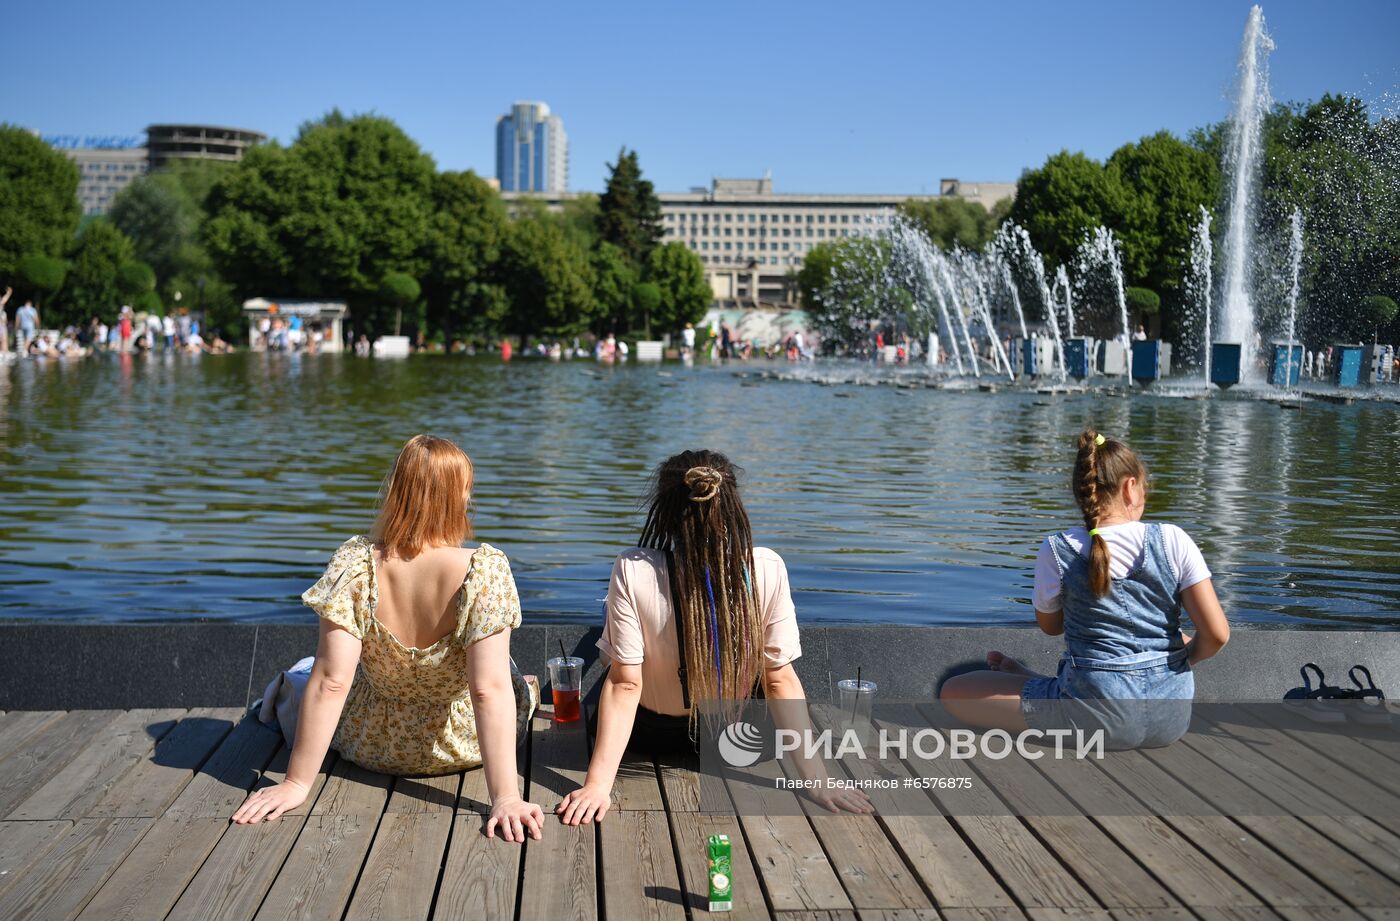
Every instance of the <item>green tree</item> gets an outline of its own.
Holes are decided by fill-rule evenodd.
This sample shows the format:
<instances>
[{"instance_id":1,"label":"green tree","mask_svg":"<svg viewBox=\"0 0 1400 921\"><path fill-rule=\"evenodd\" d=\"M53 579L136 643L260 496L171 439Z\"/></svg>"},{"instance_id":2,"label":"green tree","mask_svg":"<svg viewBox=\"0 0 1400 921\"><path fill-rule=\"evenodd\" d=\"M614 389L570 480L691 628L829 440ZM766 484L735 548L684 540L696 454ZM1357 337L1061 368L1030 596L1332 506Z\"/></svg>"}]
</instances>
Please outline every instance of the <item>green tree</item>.
<instances>
[{"instance_id":1,"label":"green tree","mask_svg":"<svg viewBox=\"0 0 1400 921\"><path fill-rule=\"evenodd\" d=\"M104 217L86 223L78 237L71 258L71 268L66 278L61 300L74 321L96 316L109 321L115 319L119 307L124 303L131 303L131 298L124 298L118 279L119 270L134 258L134 247L131 241Z\"/></svg>"},{"instance_id":2,"label":"green tree","mask_svg":"<svg viewBox=\"0 0 1400 921\"><path fill-rule=\"evenodd\" d=\"M204 313L209 327L235 334L244 325L240 305L227 281L220 276L201 236L207 217L205 205L213 186L232 168L230 164L213 161L178 161L161 170L136 179L118 195L108 216L114 225L132 240L136 257L152 266L167 300Z\"/></svg>"},{"instance_id":3,"label":"green tree","mask_svg":"<svg viewBox=\"0 0 1400 921\"><path fill-rule=\"evenodd\" d=\"M643 314L634 312L635 290L638 284L638 272L627 259L620 248L605 242L599 242L590 255L593 273L593 290L597 305L597 314L600 324L597 331L601 333L617 330L630 331L640 328L635 318Z\"/></svg>"},{"instance_id":4,"label":"green tree","mask_svg":"<svg viewBox=\"0 0 1400 921\"><path fill-rule=\"evenodd\" d=\"M1123 189L1116 173L1110 173L1098 162L1081 153L1062 151L1051 156L1041 168L1028 171L1017 183L1017 194L1009 212L1009 218L1027 230L1035 246L1053 267L1071 262L1086 233L1101 224L1117 231L1125 205Z\"/></svg>"},{"instance_id":5,"label":"green tree","mask_svg":"<svg viewBox=\"0 0 1400 921\"><path fill-rule=\"evenodd\" d=\"M949 196L935 199L910 200L901 204L898 210L922 229L934 244L945 250L959 246L969 249L979 249L989 242L997 225L985 207L979 203Z\"/></svg>"},{"instance_id":6,"label":"green tree","mask_svg":"<svg viewBox=\"0 0 1400 921\"><path fill-rule=\"evenodd\" d=\"M489 318L507 332L519 335L570 336L584 332L593 320L596 303L593 294L593 275L587 251L575 241L568 239L556 222L524 218L514 222L505 238L498 266L499 280L510 297L508 314Z\"/></svg>"},{"instance_id":7,"label":"green tree","mask_svg":"<svg viewBox=\"0 0 1400 921\"><path fill-rule=\"evenodd\" d=\"M645 338L650 339L650 318L658 314L662 305L663 297L661 288L654 282L647 281L636 283L632 291L632 305L636 315L642 317L645 334Z\"/></svg>"},{"instance_id":8,"label":"green tree","mask_svg":"<svg viewBox=\"0 0 1400 921\"><path fill-rule=\"evenodd\" d=\"M815 328L821 333L823 349L860 352L869 344L871 322L898 319L906 323L912 335L921 339L929 330L920 324L927 313L912 310L919 296L932 297L932 292L918 292L888 283L892 247L886 239L850 238L819 244L808 251L797 279L802 300Z\"/></svg>"},{"instance_id":9,"label":"green tree","mask_svg":"<svg viewBox=\"0 0 1400 921\"><path fill-rule=\"evenodd\" d=\"M124 262L118 266L116 281L118 289L122 294L132 298L138 298L147 293L155 290L157 281L156 276L152 268L140 260L133 259Z\"/></svg>"},{"instance_id":10,"label":"green tree","mask_svg":"<svg viewBox=\"0 0 1400 921\"><path fill-rule=\"evenodd\" d=\"M423 241L427 236L435 169L431 158L389 119L363 115L347 119L335 113L305 127L291 146L261 145L251 150L210 192L204 238L221 272L241 294L345 298L357 323L370 333L386 330L393 319L377 296L380 281L390 270L423 276Z\"/></svg>"},{"instance_id":11,"label":"green tree","mask_svg":"<svg viewBox=\"0 0 1400 921\"><path fill-rule=\"evenodd\" d=\"M412 307L418 302L421 295L421 285L413 276L402 272L390 272L383 277L379 289L379 298L394 310L393 328L395 336L400 334L404 310ZM414 316L415 326L419 325Z\"/></svg>"},{"instance_id":12,"label":"green tree","mask_svg":"<svg viewBox=\"0 0 1400 921\"><path fill-rule=\"evenodd\" d=\"M21 259L27 256L61 258L67 254L79 221L80 211L77 199L78 169L72 161L27 130L8 124L0 124L0 282L15 276Z\"/></svg>"},{"instance_id":13,"label":"green tree","mask_svg":"<svg viewBox=\"0 0 1400 921\"><path fill-rule=\"evenodd\" d=\"M616 245L635 266L642 266L664 235L661 207L651 182L643 178L636 151L628 151L624 146L619 153L617 162L608 165L610 171L605 190L599 201L599 236L603 241Z\"/></svg>"},{"instance_id":14,"label":"green tree","mask_svg":"<svg viewBox=\"0 0 1400 921\"><path fill-rule=\"evenodd\" d=\"M50 297L61 289L68 269L67 263L60 259L36 253L21 257L17 269L18 275L24 289L34 295L37 307L44 307Z\"/></svg>"},{"instance_id":15,"label":"green tree","mask_svg":"<svg viewBox=\"0 0 1400 921\"><path fill-rule=\"evenodd\" d=\"M1387 327L1395 321L1400 313L1400 307L1395 299L1381 295L1374 295L1363 298L1357 314L1359 322L1357 330L1359 335L1353 338L1362 339L1373 337L1378 337L1380 329Z\"/></svg>"},{"instance_id":16,"label":"green tree","mask_svg":"<svg viewBox=\"0 0 1400 921\"><path fill-rule=\"evenodd\" d=\"M654 248L651 252L644 275L646 280L656 285L660 293L660 304L655 313L642 315L643 326L650 337L650 323L654 321L663 329L674 330L700 320L714 299L713 289L706 280L704 268L700 258L678 240Z\"/></svg>"},{"instance_id":17,"label":"green tree","mask_svg":"<svg viewBox=\"0 0 1400 921\"><path fill-rule=\"evenodd\" d=\"M442 331L448 344L461 332L484 334L488 316L501 315L506 295L492 274L508 229L506 211L497 192L472 171L438 173L432 181L432 210L423 247L422 291L425 301L426 323Z\"/></svg>"}]
</instances>

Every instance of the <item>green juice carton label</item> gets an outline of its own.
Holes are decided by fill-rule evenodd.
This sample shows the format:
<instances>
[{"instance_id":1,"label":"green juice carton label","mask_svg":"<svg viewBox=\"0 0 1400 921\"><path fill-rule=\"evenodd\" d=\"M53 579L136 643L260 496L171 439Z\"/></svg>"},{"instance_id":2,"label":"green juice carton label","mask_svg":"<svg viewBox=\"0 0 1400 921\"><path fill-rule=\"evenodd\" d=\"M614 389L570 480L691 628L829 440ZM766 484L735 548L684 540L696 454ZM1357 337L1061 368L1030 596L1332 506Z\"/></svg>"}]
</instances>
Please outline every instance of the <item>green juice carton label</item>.
<instances>
[{"instance_id":1,"label":"green juice carton label","mask_svg":"<svg viewBox=\"0 0 1400 921\"><path fill-rule=\"evenodd\" d=\"M710 835L707 841L709 890L709 912L726 912L732 910L732 856L730 838L726 835Z\"/></svg>"}]
</instances>

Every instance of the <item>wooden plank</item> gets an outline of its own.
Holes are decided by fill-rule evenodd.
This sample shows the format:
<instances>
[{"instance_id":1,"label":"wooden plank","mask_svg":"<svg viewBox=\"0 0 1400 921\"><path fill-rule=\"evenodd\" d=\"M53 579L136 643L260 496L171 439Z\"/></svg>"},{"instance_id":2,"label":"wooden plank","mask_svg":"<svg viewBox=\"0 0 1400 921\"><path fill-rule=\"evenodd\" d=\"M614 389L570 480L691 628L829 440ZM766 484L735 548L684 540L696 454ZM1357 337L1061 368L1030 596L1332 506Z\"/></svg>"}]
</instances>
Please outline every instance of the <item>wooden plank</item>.
<instances>
[{"instance_id":1,"label":"wooden plank","mask_svg":"<svg viewBox=\"0 0 1400 921\"><path fill-rule=\"evenodd\" d=\"M455 921L459 919L511 918L514 912L523 846L485 837L481 815L473 810L456 815L433 918L437 921ZM552 824L544 832L547 836L556 832ZM275 916L269 916L269 921L275 921Z\"/></svg>"},{"instance_id":2,"label":"wooden plank","mask_svg":"<svg viewBox=\"0 0 1400 921\"><path fill-rule=\"evenodd\" d=\"M1338 899L1301 873L1254 834L1231 819L1218 815L1204 814L1202 799L1139 751L1116 752L1096 764L1153 812L1162 816L1178 831L1244 884L1268 905L1301 906L1338 904Z\"/></svg>"},{"instance_id":3,"label":"wooden plank","mask_svg":"<svg viewBox=\"0 0 1400 921\"><path fill-rule=\"evenodd\" d=\"M1106 908L1166 908L1181 904L1170 892L1111 837L1078 810L1074 803L1042 774L1036 771L1028 760L1014 754L1004 759L984 758L972 759L970 765L1038 835ZM1077 765L1081 769L1092 769L1085 765Z\"/></svg>"},{"instance_id":4,"label":"wooden plank","mask_svg":"<svg viewBox=\"0 0 1400 921\"><path fill-rule=\"evenodd\" d=\"M479 767L465 770L462 775L462 785L457 805L458 811L468 811L486 815L490 813L490 799L484 770ZM526 787L526 772L529 748L529 735L528 730L516 750L517 792L524 798Z\"/></svg>"},{"instance_id":5,"label":"wooden plank","mask_svg":"<svg viewBox=\"0 0 1400 921\"><path fill-rule=\"evenodd\" d=\"M339 921L351 897L359 871L371 846L380 817L355 814L337 815L313 814L306 821L291 851L255 917L265 921Z\"/></svg>"},{"instance_id":6,"label":"wooden plank","mask_svg":"<svg viewBox=\"0 0 1400 921\"><path fill-rule=\"evenodd\" d=\"M349 761L343 757L338 757L333 768L312 808L311 815L349 815L378 817L384 811L394 779L391 775L375 772Z\"/></svg>"},{"instance_id":7,"label":"wooden plank","mask_svg":"<svg viewBox=\"0 0 1400 921\"><path fill-rule=\"evenodd\" d=\"M1400 836L1362 815L1350 814L1354 808L1333 795L1340 785L1326 783L1324 779L1289 772L1287 760L1276 761L1269 753L1275 732L1239 721L1227 727L1202 719L1201 724L1210 730L1190 733L1182 741L1269 799L1298 817L1301 821L1392 880L1400 880ZM1391 900L1400 905L1400 892L1392 893Z\"/></svg>"},{"instance_id":8,"label":"wooden plank","mask_svg":"<svg viewBox=\"0 0 1400 921\"><path fill-rule=\"evenodd\" d=\"M210 918L232 921L253 917L276 876L299 833L304 817L288 817L274 821L265 821L254 824L234 824L229 826L167 916L168 921L200 921Z\"/></svg>"},{"instance_id":9,"label":"wooden plank","mask_svg":"<svg viewBox=\"0 0 1400 921\"><path fill-rule=\"evenodd\" d=\"M613 810L656 811L664 809L664 801L656 766L651 758L627 750L619 766L612 792Z\"/></svg>"},{"instance_id":10,"label":"wooden plank","mask_svg":"<svg viewBox=\"0 0 1400 921\"><path fill-rule=\"evenodd\" d=\"M15 752L0 765L0 815L7 815L34 791L45 783L83 749L94 735L123 714L122 710L85 710L69 712L29 738L24 748Z\"/></svg>"},{"instance_id":11,"label":"wooden plank","mask_svg":"<svg viewBox=\"0 0 1400 921\"><path fill-rule=\"evenodd\" d=\"M876 756L864 759L844 759L841 766L849 777L864 780L893 779L902 785L897 791L878 787L868 790L882 825L895 845L937 905L945 907L1012 907L1015 902L987 869L946 817L920 792L903 788L904 781L914 776L904 762L895 757L883 758ZM831 727L829 711L816 707L818 722L824 727Z\"/></svg>"},{"instance_id":12,"label":"wooden plank","mask_svg":"<svg viewBox=\"0 0 1400 921\"><path fill-rule=\"evenodd\" d=\"M77 752L46 782L35 790L6 817L13 820L81 818L117 784L118 780L154 750L157 742L173 730L185 709L134 709L124 713L92 735L87 745Z\"/></svg>"},{"instance_id":13,"label":"wooden plank","mask_svg":"<svg viewBox=\"0 0 1400 921\"><path fill-rule=\"evenodd\" d=\"M325 782L330 764L337 758L334 752L328 752L304 802L286 812L278 819L230 826L207 857L170 913L171 921L217 917L225 921L252 918L275 880ZM284 780L291 751L283 744L254 785L255 790L272 786Z\"/></svg>"},{"instance_id":14,"label":"wooden plank","mask_svg":"<svg viewBox=\"0 0 1400 921\"><path fill-rule=\"evenodd\" d=\"M1395 883L1341 848L1333 844L1293 816L1269 815L1278 808L1231 772L1222 768L1190 746L1177 745L1148 752L1149 758L1219 807L1242 812L1235 821L1255 834L1332 894L1309 905L1344 904L1378 906L1400 904L1400 890Z\"/></svg>"},{"instance_id":15,"label":"wooden plank","mask_svg":"<svg viewBox=\"0 0 1400 921\"><path fill-rule=\"evenodd\" d=\"M283 743L283 736L252 718L244 718L228 735L164 813L165 818L229 818L245 800L249 790L259 778L263 768Z\"/></svg>"},{"instance_id":16,"label":"wooden plank","mask_svg":"<svg viewBox=\"0 0 1400 921\"><path fill-rule=\"evenodd\" d=\"M222 836L231 826L227 817L167 817L160 818L120 864L79 915L81 921L158 921L166 916Z\"/></svg>"},{"instance_id":17,"label":"wooden plank","mask_svg":"<svg viewBox=\"0 0 1400 921\"><path fill-rule=\"evenodd\" d=\"M386 809L387 814L441 814L452 815L455 809L463 776L461 772L435 776L396 776Z\"/></svg>"},{"instance_id":18,"label":"wooden plank","mask_svg":"<svg viewBox=\"0 0 1400 921\"><path fill-rule=\"evenodd\" d=\"M18 880L20 875L72 829L74 822L69 820L54 821L0 822L0 894Z\"/></svg>"},{"instance_id":19,"label":"wooden plank","mask_svg":"<svg viewBox=\"0 0 1400 921\"><path fill-rule=\"evenodd\" d=\"M699 776L699 759L696 755L668 756L657 758L657 766L666 809L669 813L694 812L699 810L701 795L701 780Z\"/></svg>"},{"instance_id":20,"label":"wooden plank","mask_svg":"<svg viewBox=\"0 0 1400 921\"><path fill-rule=\"evenodd\" d=\"M599 858L602 866L604 915L612 921L624 918L651 921L682 921L686 918L685 903L668 824L664 812L620 809L606 817L600 826L601 838Z\"/></svg>"},{"instance_id":21,"label":"wooden plank","mask_svg":"<svg viewBox=\"0 0 1400 921\"><path fill-rule=\"evenodd\" d=\"M58 710L47 710L43 711L9 711L0 716L0 763L17 751L25 748L29 739L52 724L64 715L66 711Z\"/></svg>"},{"instance_id":22,"label":"wooden plank","mask_svg":"<svg viewBox=\"0 0 1400 921\"><path fill-rule=\"evenodd\" d=\"M737 818L733 816L705 814L690 812L671 812L668 817L675 849L679 853L682 887L692 914L708 912L708 837L717 834L729 835L731 844L732 891L734 906L729 917L734 921L752 921L770 918L762 889Z\"/></svg>"},{"instance_id":23,"label":"wooden plank","mask_svg":"<svg viewBox=\"0 0 1400 921\"><path fill-rule=\"evenodd\" d=\"M599 917L596 869L596 825L567 826L550 818L541 841L529 841L525 846L520 918L575 919L593 919ZM553 723L551 707L542 706L532 721L528 800L539 804L548 818L564 795L581 785L586 775L588 752L586 731L582 721L562 724Z\"/></svg>"},{"instance_id":24,"label":"wooden plank","mask_svg":"<svg viewBox=\"0 0 1400 921\"><path fill-rule=\"evenodd\" d=\"M146 818L102 818L81 820L37 862L19 876L16 882L0 896L0 919L41 918L49 921L70 918L79 912L154 821Z\"/></svg>"},{"instance_id":25,"label":"wooden plank","mask_svg":"<svg viewBox=\"0 0 1400 921\"><path fill-rule=\"evenodd\" d=\"M926 791L943 812L948 813L981 857L1020 904L1028 908L1099 908L1099 903L1032 831L1009 813L1013 811L962 762L949 758L925 759L912 745L905 760L913 776L933 778L947 784L959 779L963 785L938 787ZM910 705L881 708L886 718L875 722L886 729L929 727L929 720Z\"/></svg>"},{"instance_id":26,"label":"wooden plank","mask_svg":"<svg viewBox=\"0 0 1400 921\"><path fill-rule=\"evenodd\" d=\"M931 907L932 903L878 821L872 815L810 815L810 821L853 906L858 909L883 909Z\"/></svg>"},{"instance_id":27,"label":"wooden plank","mask_svg":"<svg viewBox=\"0 0 1400 921\"><path fill-rule=\"evenodd\" d=\"M740 819L749 849L773 911L845 909L853 907L834 868L828 860L805 816L799 815L741 815Z\"/></svg>"},{"instance_id":28,"label":"wooden plank","mask_svg":"<svg viewBox=\"0 0 1400 921\"><path fill-rule=\"evenodd\" d=\"M369 855L345 916L347 921L414 921L428 917L453 820L451 811L431 810L407 812L386 812L380 822Z\"/></svg>"},{"instance_id":29,"label":"wooden plank","mask_svg":"<svg viewBox=\"0 0 1400 921\"><path fill-rule=\"evenodd\" d=\"M1182 903L1195 907L1207 906L1224 907L1261 904L1258 898L1210 859L1161 817L1140 814L1144 808L1122 788L1092 765L1042 757L1034 766L1053 781L1082 809L1093 812L1095 821L1148 868L1162 868L1161 881Z\"/></svg>"},{"instance_id":30,"label":"wooden plank","mask_svg":"<svg viewBox=\"0 0 1400 921\"><path fill-rule=\"evenodd\" d=\"M1285 762L1294 773L1317 778L1339 799L1391 829L1400 828L1400 766L1376 748L1361 742L1342 731L1309 731L1312 727L1299 727L1304 720L1289 716L1273 705L1256 705L1240 708L1273 728L1271 744L1262 748L1274 761ZM1252 727L1248 720L1230 720L1227 729L1241 735Z\"/></svg>"},{"instance_id":31,"label":"wooden plank","mask_svg":"<svg viewBox=\"0 0 1400 921\"><path fill-rule=\"evenodd\" d=\"M142 760L124 775L86 814L90 817L158 817L193 777L198 769L229 733L246 708L198 708L190 710L173 730L156 744L152 757Z\"/></svg>"}]
</instances>

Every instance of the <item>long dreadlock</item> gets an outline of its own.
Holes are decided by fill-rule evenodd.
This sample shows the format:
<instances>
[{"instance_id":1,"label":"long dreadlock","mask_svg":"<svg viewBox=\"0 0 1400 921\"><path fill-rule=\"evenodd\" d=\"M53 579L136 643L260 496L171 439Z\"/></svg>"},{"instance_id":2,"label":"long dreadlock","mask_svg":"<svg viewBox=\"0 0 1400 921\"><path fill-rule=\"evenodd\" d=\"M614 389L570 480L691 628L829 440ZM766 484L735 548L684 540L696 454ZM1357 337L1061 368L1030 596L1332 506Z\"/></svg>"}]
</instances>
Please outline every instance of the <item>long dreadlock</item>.
<instances>
[{"instance_id":1,"label":"long dreadlock","mask_svg":"<svg viewBox=\"0 0 1400 921\"><path fill-rule=\"evenodd\" d=\"M678 597L671 599L676 616L683 617L689 692L692 702L719 701L726 714L735 710L749 697L762 670L763 628L753 584L753 550L750 523L738 492L737 469L723 454L702 450L682 452L664 461L655 469L640 546L672 552ZM695 732L697 707L691 706L691 730Z\"/></svg>"}]
</instances>

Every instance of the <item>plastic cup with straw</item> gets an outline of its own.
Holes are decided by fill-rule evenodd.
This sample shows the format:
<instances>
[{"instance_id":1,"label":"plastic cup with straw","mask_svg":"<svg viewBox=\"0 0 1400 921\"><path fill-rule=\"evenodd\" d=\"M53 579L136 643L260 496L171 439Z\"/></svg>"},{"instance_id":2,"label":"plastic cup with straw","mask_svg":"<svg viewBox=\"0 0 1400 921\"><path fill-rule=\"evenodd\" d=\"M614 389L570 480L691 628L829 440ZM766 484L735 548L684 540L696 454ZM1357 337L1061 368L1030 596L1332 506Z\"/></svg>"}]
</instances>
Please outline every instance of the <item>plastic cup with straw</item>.
<instances>
[{"instance_id":1,"label":"plastic cup with straw","mask_svg":"<svg viewBox=\"0 0 1400 921\"><path fill-rule=\"evenodd\" d=\"M581 679L584 662L583 658L567 655L562 640L559 640L560 655L547 661L553 698L554 720L559 723L574 722L580 719L580 705Z\"/></svg>"}]
</instances>

